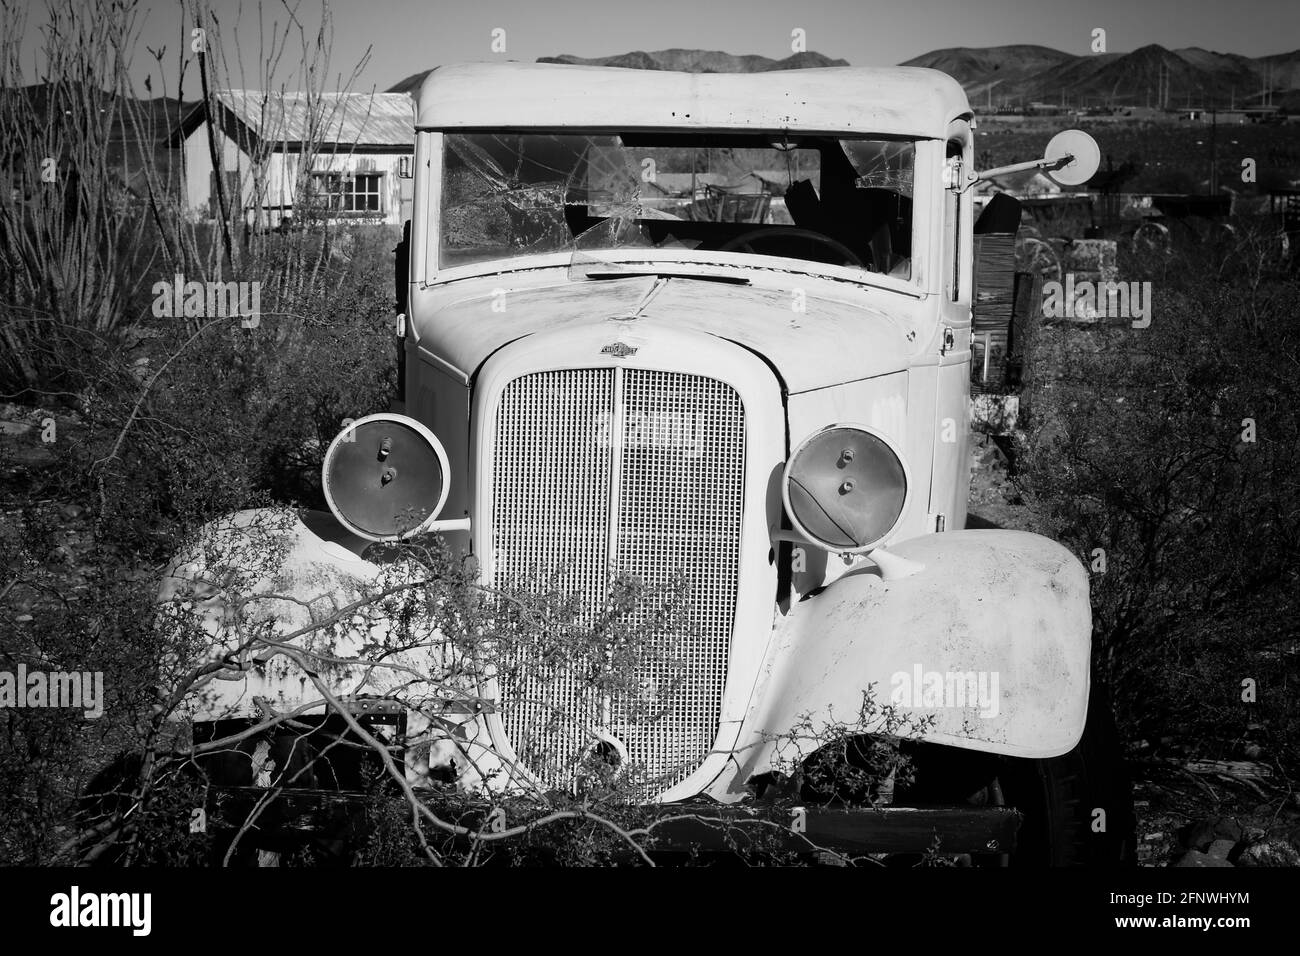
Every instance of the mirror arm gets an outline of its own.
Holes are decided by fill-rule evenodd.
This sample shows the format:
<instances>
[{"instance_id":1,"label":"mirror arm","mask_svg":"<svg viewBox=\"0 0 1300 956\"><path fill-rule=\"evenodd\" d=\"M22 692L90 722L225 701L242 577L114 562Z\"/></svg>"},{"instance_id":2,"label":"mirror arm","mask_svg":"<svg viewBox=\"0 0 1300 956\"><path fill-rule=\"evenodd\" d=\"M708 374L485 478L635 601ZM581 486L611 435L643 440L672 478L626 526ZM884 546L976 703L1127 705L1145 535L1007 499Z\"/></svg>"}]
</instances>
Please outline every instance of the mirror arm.
<instances>
[{"instance_id":1,"label":"mirror arm","mask_svg":"<svg viewBox=\"0 0 1300 956\"><path fill-rule=\"evenodd\" d=\"M1049 171L1060 169L1070 164L1076 158L1072 155L1067 155L1055 160L1041 158L1036 160L999 167L987 171L972 172L962 191L968 189L978 182L987 180L1006 174L1034 169Z\"/></svg>"}]
</instances>

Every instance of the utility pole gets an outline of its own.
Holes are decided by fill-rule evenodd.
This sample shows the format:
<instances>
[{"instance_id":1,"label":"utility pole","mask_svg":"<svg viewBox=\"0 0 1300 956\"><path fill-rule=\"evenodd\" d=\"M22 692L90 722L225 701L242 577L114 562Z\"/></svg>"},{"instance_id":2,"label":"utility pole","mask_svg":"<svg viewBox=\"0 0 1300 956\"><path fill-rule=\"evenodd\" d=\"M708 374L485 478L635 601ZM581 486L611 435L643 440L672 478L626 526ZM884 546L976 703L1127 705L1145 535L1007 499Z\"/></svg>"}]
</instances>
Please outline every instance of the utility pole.
<instances>
[{"instance_id":1,"label":"utility pole","mask_svg":"<svg viewBox=\"0 0 1300 956\"><path fill-rule=\"evenodd\" d=\"M1210 144L1211 150L1210 173L1208 182L1210 195L1216 195L1218 191L1217 180L1217 106L1210 106L1212 118Z\"/></svg>"}]
</instances>

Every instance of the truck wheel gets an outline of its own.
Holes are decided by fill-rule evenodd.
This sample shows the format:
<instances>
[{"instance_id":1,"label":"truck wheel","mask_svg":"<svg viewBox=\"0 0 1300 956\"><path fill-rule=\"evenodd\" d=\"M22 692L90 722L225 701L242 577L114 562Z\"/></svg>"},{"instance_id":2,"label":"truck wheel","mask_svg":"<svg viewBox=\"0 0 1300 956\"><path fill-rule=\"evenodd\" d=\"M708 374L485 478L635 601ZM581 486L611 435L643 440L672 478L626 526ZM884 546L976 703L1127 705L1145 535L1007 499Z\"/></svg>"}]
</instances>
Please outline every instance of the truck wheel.
<instances>
[{"instance_id":1,"label":"truck wheel","mask_svg":"<svg viewBox=\"0 0 1300 956\"><path fill-rule=\"evenodd\" d=\"M1116 868L1135 864L1135 823L1131 792L1105 690L1094 682L1084 733L1075 748L1059 757L1043 759L1010 758L935 744L905 741L902 747L912 762L908 780L893 793L889 803L896 807L1010 806L1022 814L1015 851L1009 854L981 854L966 858L967 865L1034 867L1085 865ZM799 797L807 802L869 807L872 795L855 785L816 786L806 777ZM834 758L851 769L870 767L861 756L870 753L870 737L858 739L869 742ZM899 865L916 865L914 855L899 854ZM853 781L851 772L839 779Z\"/></svg>"},{"instance_id":2,"label":"truck wheel","mask_svg":"<svg viewBox=\"0 0 1300 956\"><path fill-rule=\"evenodd\" d=\"M1124 867L1135 865L1135 822L1130 781L1125 768L1106 693L1094 684L1084 734L1074 749L1059 757L1035 760L1011 760L998 773L1005 804L1020 808L1024 816L1011 865Z\"/></svg>"}]
</instances>

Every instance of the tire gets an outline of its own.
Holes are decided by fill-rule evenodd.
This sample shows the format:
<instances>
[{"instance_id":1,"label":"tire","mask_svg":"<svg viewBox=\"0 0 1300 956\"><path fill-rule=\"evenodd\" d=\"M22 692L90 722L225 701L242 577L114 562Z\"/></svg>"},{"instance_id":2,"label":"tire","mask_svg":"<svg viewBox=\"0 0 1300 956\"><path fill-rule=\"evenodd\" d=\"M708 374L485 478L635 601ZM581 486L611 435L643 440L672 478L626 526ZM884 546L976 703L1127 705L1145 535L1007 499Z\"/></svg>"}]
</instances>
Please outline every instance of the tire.
<instances>
[{"instance_id":1,"label":"tire","mask_svg":"<svg viewBox=\"0 0 1300 956\"><path fill-rule=\"evenodd\" d=\"M893 793L892 807L1007 806L1022 814L1015 851L1009 854L976 854L963 865L1035 867L1068 866L1122 867L1135 865L1135 823L1131 788L1105 690L1094 679L1083 734L1073 749L1057 758L1023 759L917 741L903 741L900 746L912 765L908 780ZM798 797L808 803L854 807L871 806L871 794L858 786L834 783L815 787L806 776ZM834 759L851 769L867 768L872 737L855 737L845 753L837 753ZM898 854L899 865L916 865L916 855ZM813 764L812 756L804 764L805 774Z\"/></svg>"},{"instance_id":2,"label":"tire","mask_svg":"<svg viewBox=\"0 0 1300 956\"><path fill-rule=\"evenodd\" d=\"M1168 227L1163 223L1153 220L1148 220L1138 226L1131 237L1132 251L1166 254L1170 253L1172 249L1172 236Z\"/></svg>"},{"instance_id":3,"label":"tire","mask_svg":"<svg viewBox=\"0 0 1300 956\"><path fill-rule=\"evenodd\" d=\"M1075 748L1061 756L1047 759L1010 761L999 774L1006 804L1019 808L1024 814L1016 850L1010 861L1013 865L1058 866L1126 867L1135 865L1136 831L1131 785L1122 757L1119 741L1105 690L1094 683L1083 735Z\"/></svg>"}]
</instances>

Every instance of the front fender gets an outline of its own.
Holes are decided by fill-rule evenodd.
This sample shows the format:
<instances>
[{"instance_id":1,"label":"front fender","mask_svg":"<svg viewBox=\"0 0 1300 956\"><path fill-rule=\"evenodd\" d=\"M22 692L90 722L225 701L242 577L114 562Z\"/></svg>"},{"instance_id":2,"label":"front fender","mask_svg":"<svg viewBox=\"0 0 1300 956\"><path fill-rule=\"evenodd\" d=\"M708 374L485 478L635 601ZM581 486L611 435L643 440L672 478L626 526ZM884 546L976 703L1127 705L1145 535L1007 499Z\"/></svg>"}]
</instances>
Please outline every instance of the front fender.
<instances>
[{"instance_id":1,"label":"front fender","mask_svg":"<svg viewBox=\"0 0 1300 956\"><path fill-rule=\"evenodd\" d=\"M1080 562L1064 547L1039 535L1007 530L969 530L922 536L891 547L890 552L925 565L911 576L885 581L875 568L856 569L817 594L803 598L778 618L762 671L740 731L731 779L720 778L710 792L734 799L749 775L769 769L774 750L806 714L817 727L828 719L853 723L862 709L864 692L873 684L876 705L892 705L898 713L934 720L917 738L964 749L1034 758L1055 757L1074 747L1082 733L1088 698L1091 624L1088 577Z\"/></svg>"},{"instance_id":2,"label":"front fender","mask_svg":"<svg viewBox=\"0 0 1300 956\"><path fill-rule=\"evenodd\" d=\"M391 621L404 592L398 590L390 600L350 606L383 590L415 581L415 569L404 564L378 565L359 556L366 543L349 534L326 512L261 509L234 513L205 525L167 570L158 588L159 623L173 638L164 669L175 680L207 665L209 670L187 693L177 709L178 716L207 720L257 716L265 702L278 711L324 712L321 694L311 675L322 681L330 693L338 695L385 695L399 687L418 690L435 670L432 638L421 647L379 654L375 649L391 637ZM266 641L287 640L289 645L310 664L311 674ZM228 665L211 672L214 662Z\"/></svg>"}]
</instances>

